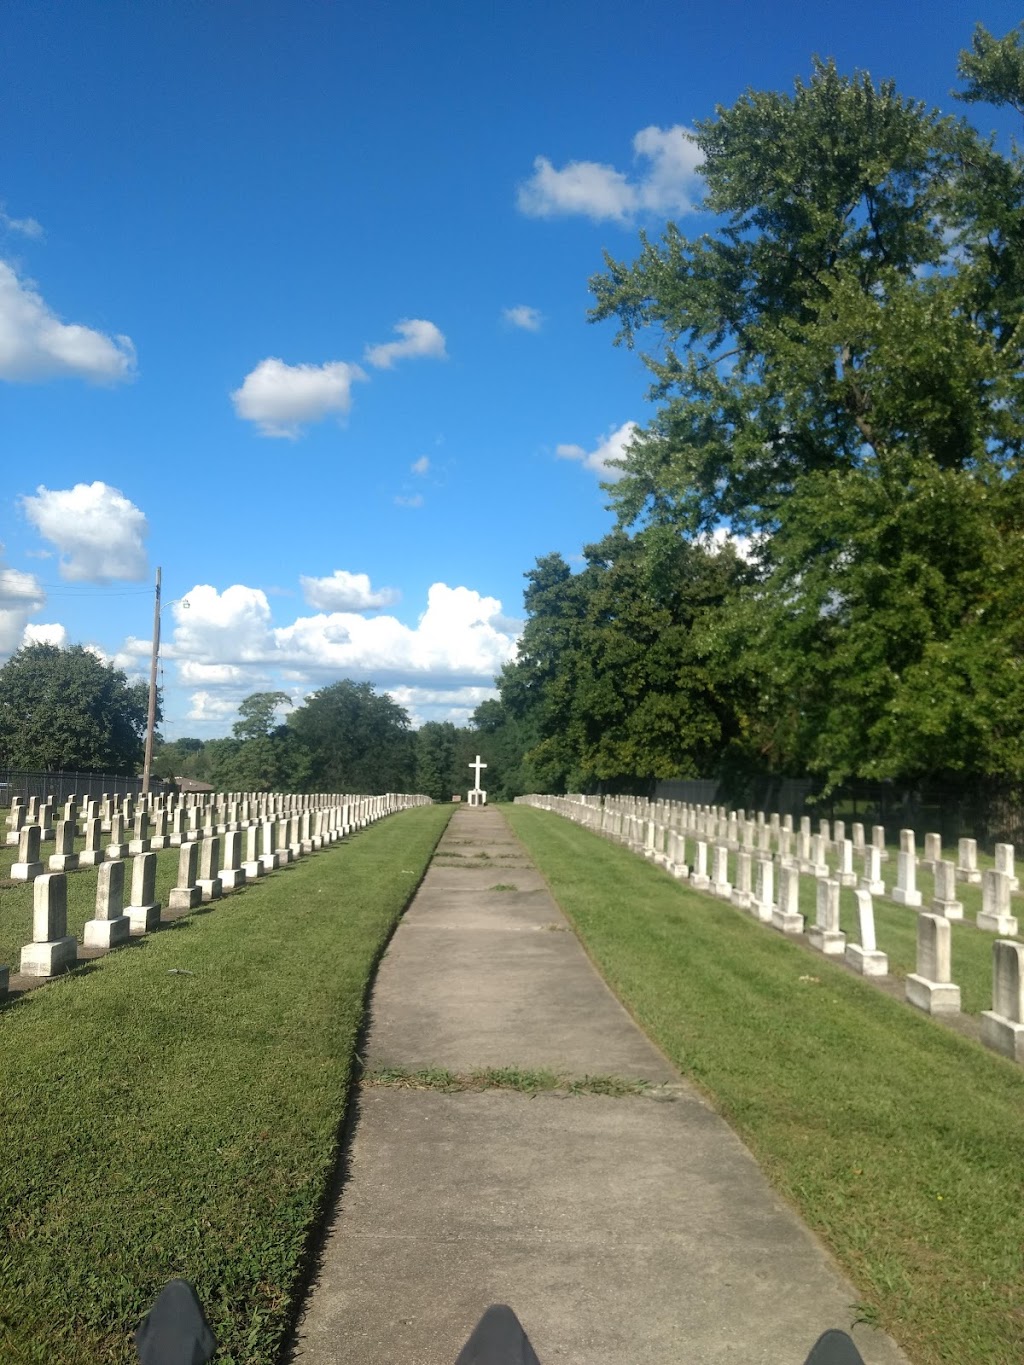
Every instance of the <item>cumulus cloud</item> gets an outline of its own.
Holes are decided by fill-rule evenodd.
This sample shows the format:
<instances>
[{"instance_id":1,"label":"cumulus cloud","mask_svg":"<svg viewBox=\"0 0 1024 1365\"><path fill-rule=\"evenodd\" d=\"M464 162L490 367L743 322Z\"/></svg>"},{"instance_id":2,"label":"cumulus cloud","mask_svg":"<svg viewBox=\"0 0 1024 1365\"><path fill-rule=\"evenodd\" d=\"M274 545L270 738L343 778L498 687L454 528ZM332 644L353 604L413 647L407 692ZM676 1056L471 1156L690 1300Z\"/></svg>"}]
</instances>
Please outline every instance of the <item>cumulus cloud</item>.
<instances>
[{"instance_id":1,"label":"cumulus cloud","mask_svg":"<svg viewBox=\"0 0 1024 1365\"><path fill-rule=\"evenodd\" d=\"M320 578L300 576L300 582L305 600L309 606L326 611L363 611L390 605L398 601L400 594L394 588L372 589L369 575L336 569L331 576Z\"/></svg>"},{"instance_id":2,"label":"cumulus cloud","mask_svg":"<svg viewBox=\"0 0 1024 1365\"><path fill-rule=\"evenodd\" d=\"M377 368L390 369L397 360L413 358L447 359L445 337L438 327L430 321L421 319L403 319L397 323L394 329L402 339L398 341L367 346L364 355L366 362Z\"/></svg>"},{"instance_id":3,"label":"cumulus cloud","mask_svg":"<svg viewBox=\"0 0 1024 1365\"><path fill-rule=\"evenodd\" d=\"M243 669L247 677L255 666L263 676L270 669L287 670L295 680L317 680L327 674L406 685L489 686L503 663L514 655L520 624L502 615L500 601L467 588L435 583L429 590L426 609L412 627L390 615L364 616L353 610L333 610L298 618L289 625L273 627L269 603L262 590L236 584L220 592L210 585L197 585L188 592L189 609L174 606L175 628L168 653L188 675L187 681L238 683L242 674L224 672L222 677L196 672L196 666Z\"/></svg>"},{"instance_id":4,"label":"cumulus cloud","mask_svg":"<svg viewBox=\"0 0 1024 1365\"><path fill-rule=\"evenodd\" d=\"M341 361L329 362L318 366L310 364L290 365L278 358L270 357L260 362L245 378L241 386L230 395L238 417L256 423L263 436L296 439L305 424L319 421L333 413L344 417L351 408L353 382L368 379L360 366Z\"/></svg>"},{"instance_id":5,"label":"cumulus cloud","mask_svg":"<svg viewBox=\"0 0 1024 1365\"><path fill-rule=\"evenodd\" d=\"M102 583L117 580L139 581L147 575L147 559L144 541L149 531L145 514L118 490L101 481L90 484L76 484L72 489L50 490L40 484L35 495L20 499L26 516L43 538L55 546L60 554L60 574L64 580Z\"/></svg>"},{"instance_id":6,"label":"cumulus cloud","mask_svg":"<svg viewBox=\"0 0 1024 1365\"><path fill-rule=\"evenodd\" d=\"M628 421L600 438L596 448L589 451L577 444L560 444L555 448L558 458L578 460L587 468L597 473L607 482L616 482L623 477L624 471L611 463L626 458L626 449L639 429L636 423Z\"/></svg>"},{"instance_id":7,"label":"cumulus cloud","mask_svg":"<svg viewBox=\"0 0 1024 1365\"><path fill-rule=\"evenodd\" d=\"M698 169L701 159L693 131L679 124L663 129L653 125L639 131L633 138L634 161L638 163L638 174L632 177L608 164L589 161L572 161L559 170L544 155L535 158L533 174L517 188L517 206L524 215L536 217L583 215L597 221L609 220L628 225L641 212L682 214L695 211L699 200L700 180Z\"/></svg>"},{"instance_id":8,"label":"cumulus cloud","mask_svg":"<svg viewBox=\"0 0 1024 1365\"><path fill-rule=\"evenodd\" d=\"M43 237L44 233L42 226L38 221L31 217L21 218L16 218L8 214L4 206L0 204L0 228L23 236L32 239L39 239Z\"/></svg>"},{"instance_id":9,"label":"cumulus cloud","mask_svg":"<svg viewBox=\"0 0 1024 1365\"><path fill-rule=\"evenodd\" d=\"M417 459L410 467L411 472L424 477L428 472L430 468L430 461L428 457L424 455Z\"/></svg>"},{"instance_id":10,"label":"cumulus cloud","mask_svg":"<svg viewBox=\"0 0 1024 1365\"><path fill-rule=\"evenodd\" d=\"M33 623L25 626L22 638L22 644L26 645L39 644L53 645L62 648L68 644L68 637L66 629L61 623Z\"/></svg>"},{"instance_id":11,"label":"cumulus cloud","mask_svg":"<svg viewBox=\"0 0 1024 1365\"><path fill-rule=\"evenodd\" d=\"M448 721L461 726L468 722L473 712L483 701L498 696L497 691L494 687L473 686L442 688L407 686L398 686L387 689L390 696L409 713L413 727L417 728L428 721Z\"/></svg>"},{"instance_id":12,"label":"cumulus cloud","mask_svg":"<svg viewBox=\"0 0 1024 1365\"><path fill-rule=\"evenodd\" d=\"M224 723L235 715L240 698L236 699L215 694L205 690L199 690L191 694L187 719L202 722Z\"/></svg>"},{"instance_id":13,"label":"cumulus cloud","mask_svg":"<svg viewBox=\"0 0 1024 1365\"><path fill-rule=\"evenodd\" d=\"M396 505L412 508L418 508L424 505L424 498L420 493L408 495L399 494L394 497L394 501Z\"/></svg>"},{"instance_id":14,"label":"cumulus cloud","mask_svg":"<svg viewBox=\"0 0 1024 1365\"><path fill-rule=\"evenodd\" d=\"M134 378L136 364L133 344L127 336L110 336L82 325L63 323L29 281L20 279L9 264L0 260L0 379L16 382L29 382L70 375L83 378L92 383L109 385Z\"/></svg>"},{"instance_id":15,"label":"cumulus cloud","mask_svg":"<svg viewBox=\"0 0 1024 1365\"><path fill-rule=\"evenodd\" d=\"M760 543L758 539L743 535L734 535L729 526L722 524L697 540L708 549L719 549L727 545L731 546L739 558L749 563L755 561Z\"/></svg>"},{"instance_id":16,"label":"cumulus cloud","mask_svg":"<svg viewBox=\"0 0 1024 1365\"><path fill-rule=\"evenodd\" d=\"M45 592L35 575L8 567L0 560L0 661L18 649L22 642L29 617L42 609L46 601ZM0 544L0 555L4 548Z\"/></svg>"},{"instance_id":17,"label":"cumulus cloud","mask_svg":"<svg viewBox=\"0 0 1024 1365\"><path fill-rule=\"evenodd\" d=\"M543 316L537 308L525 305L519 305L503 309L502 315L505 321L516 328L534 332L539 331L542 325Z\"/></svg>"}]
</instances>

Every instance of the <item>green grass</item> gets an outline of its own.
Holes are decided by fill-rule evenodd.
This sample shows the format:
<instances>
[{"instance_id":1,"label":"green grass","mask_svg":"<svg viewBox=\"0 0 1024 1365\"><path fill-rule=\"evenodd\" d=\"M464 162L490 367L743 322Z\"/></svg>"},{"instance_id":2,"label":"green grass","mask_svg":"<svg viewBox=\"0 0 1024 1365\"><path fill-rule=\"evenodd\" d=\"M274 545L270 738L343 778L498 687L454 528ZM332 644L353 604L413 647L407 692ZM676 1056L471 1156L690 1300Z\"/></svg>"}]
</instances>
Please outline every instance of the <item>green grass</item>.
<instances>
[{"instance_id":1,"label":"green grass","mask_svg":"<svg viewBox=\"0 0 1024 1365\"><path fill-rule=\"evenodd\" d=\"M548 812L513 806L505 811L604 976L644 1029L706 1094L752 1150L768 1177L831 1248L855 1284L865 1313L895 1337L918 1365L968 1361L976 1365L1019 1365L1024 1348L1024 1071L884 994L845 970L709 896L691 891L636 855ZM890 951L879 903L879 946ZM899 911L913 927L914 912Z\"/></svg>"},{"instance_id":2,"label":"green grass","mask_svg":"<svg viewBox=\"0 0 1024 1365\"><path fill-rule=\"evenodd\" d=\"M271 1365L287 1330L308 1243L332 1178L367 985L377 958L450 817L451 807L418 807L374 825L343 845L322 851L100 961L30 994L0 1012L0 1356L7 1365L92 1365L135 1360L128 1336L167 1279L180 1274L194 1281L221 1344L220 1365Z\"/></svg>"},{"instance_id":3,"label":"green grass","mask_svg":"<svg viewBox=\"0 0 1024 1365\"><path fill-rule=\"evenodd\" d=\"M653 1093L655 1088L640 1080L631 1080L609 1075L575 1077L545 1069L508 1068L483 1068L467 1073L455 1073L445 1068L411 1070L403 1068L380 1068L366 1071L361 1079L364 1085L398 1088L439 1090L446 1093L503 1089L532 1094L556 1091L571 1095L594 1094L610 1097L619 1097Z\"/></svg>"}]
</instances>

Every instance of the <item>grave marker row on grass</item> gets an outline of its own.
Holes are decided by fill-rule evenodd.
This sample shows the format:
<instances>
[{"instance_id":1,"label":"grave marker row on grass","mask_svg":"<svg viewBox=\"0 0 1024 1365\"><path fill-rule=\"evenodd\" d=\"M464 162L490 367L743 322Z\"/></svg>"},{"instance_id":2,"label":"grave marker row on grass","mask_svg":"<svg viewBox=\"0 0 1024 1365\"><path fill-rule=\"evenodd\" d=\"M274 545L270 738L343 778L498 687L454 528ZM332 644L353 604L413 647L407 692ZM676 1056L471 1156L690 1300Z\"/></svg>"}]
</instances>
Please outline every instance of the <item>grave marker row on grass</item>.
<instances>
[{"instance_id":1,"label":"grave marker row on grass","mask_svg":"<svg viewBox=\"0 0 1024 1365\"><path fill-rule=\"evenodd\" d=\"M725 900L786 935L802 935L806 924L799 907L800 876L811 875L816 881L815 920L807 935L810 946L867 976L886 976L889 961L876 942L873 896L886 894L881 874L885 830L874 826L871 844L865 843L863 829L855 824L849 841L840 821L830 834L824 821L815 835L806 816L795 833L788 817L730 812L675 802L650 802L636 797L525 796L516 801L554 811L644 855L693 888ZM963 905L957 898L957 883L982 883L982 908L976 918L977 927L1002 935L1016 935L1018 924L1010 909L1016 884L1013 845L997 845L996 866L979 873L975 841L960 840L957 865L943 858L939 836L926 838L925 858L918 860L913 830L901 832L892 901L917 911L916 971L908 975L904 992L909 1003L933 1015L959 1014L962 994L951 978L951 920L963 918ZM999 938L993 946L993 1009L982 1014L982 1042L1024 1064L1024 945ZM840 893L843 886L855 890L860 944L848 943L840 927ZM928 866L934 876L935 894L931 908L924 911L916 880L917 866ZM856 850L863 859L863 875L858 879L852 862ZM693 846L693 868L687 862L688 840ZM826 849L837 861L834 871L826 861ZM731 854L735 880L729 880ZM772 896L777 871L778 895Z\"/></svg>"},{"instance_id":2,"label":"grave marker row on grass","mask_svg":"<svg viewBox=\"0 0 1024 1365\"><path fill-rule=\"evenodd\" d=\"M46 804L34 799L13 809L7 825L15 834L19 854L11 869L11 880L33 883L33 937L21 951L20 972L34 977L51 977L76 964L78 941L67 933L67 876L80 868L98 866L94 917L83 926L83 946L107 950L158 928L162 904L156 899L157 841L160 848L180 843L178 883L169 893L168 908L189 911L202 902L215 900L289 861L319 849L395 811L430 802L428 797L415 795L291 797L259 795L193 803L187 808L176 804L170 810L153 803L133 814L131 841L124 839L125 810L110 805L107 846L101 846L103 815L89 814L82 823L87 848L79 855L73 851L79 817L74 799L69 801L53 835L58 851L49 858L50 870L44 870L40 849L45 836ZM0 996L8 991L10 968L0 965ZM129 858L131 866L131 900L123 905ZM247 841L247 862L242 860L243 833ZM41 822L25 823L33 815Z\"/></svg>"}]
</instances>

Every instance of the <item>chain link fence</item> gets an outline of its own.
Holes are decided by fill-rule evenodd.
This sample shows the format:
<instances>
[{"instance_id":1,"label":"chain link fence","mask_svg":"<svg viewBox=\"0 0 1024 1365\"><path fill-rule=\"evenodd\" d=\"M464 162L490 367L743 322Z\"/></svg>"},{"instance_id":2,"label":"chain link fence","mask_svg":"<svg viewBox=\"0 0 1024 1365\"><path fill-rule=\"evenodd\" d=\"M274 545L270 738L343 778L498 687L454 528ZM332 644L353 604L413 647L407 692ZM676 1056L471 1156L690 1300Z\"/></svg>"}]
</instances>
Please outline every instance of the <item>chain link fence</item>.
<instances>
[{"instance_id":1,"label":"chain link fence","mask_svg":"<svg viewBox=\"0 0 1024 1365\"><path fill-rule=\"evenodd\" d=\"M81 800L101 798L105 794L122 796L141 794L142 777L102 773L54 772L0 768L0 808L9 807L16 796L25 801L32 797L46 798L51 795L58 804L63 804L70 796L77 795ZM149 789L154 793L162 791L165 784L152 778Z\"/></svg>"}]
</instances>

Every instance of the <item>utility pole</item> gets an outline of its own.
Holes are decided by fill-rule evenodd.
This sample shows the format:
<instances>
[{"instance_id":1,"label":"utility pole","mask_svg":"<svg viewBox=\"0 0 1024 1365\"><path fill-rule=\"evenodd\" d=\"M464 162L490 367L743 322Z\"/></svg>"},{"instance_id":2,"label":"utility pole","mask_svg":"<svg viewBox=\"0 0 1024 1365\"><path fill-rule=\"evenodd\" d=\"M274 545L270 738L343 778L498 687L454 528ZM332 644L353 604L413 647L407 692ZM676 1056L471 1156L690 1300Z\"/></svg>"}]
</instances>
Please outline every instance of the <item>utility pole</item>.
<instances>
[{"instance_id":1,"label":"utility pole","mask_svg":"<svg viewBox=\"0 0 1024 1365\"><path fill-rule=\"evenodd\" d=\"M157 694L157 677L160 636L161 588L161 567L156 568L154 616L148 703L148 714L142 787L142 795L149 792L154 737Z\"/></svg>"}]
</instances>

